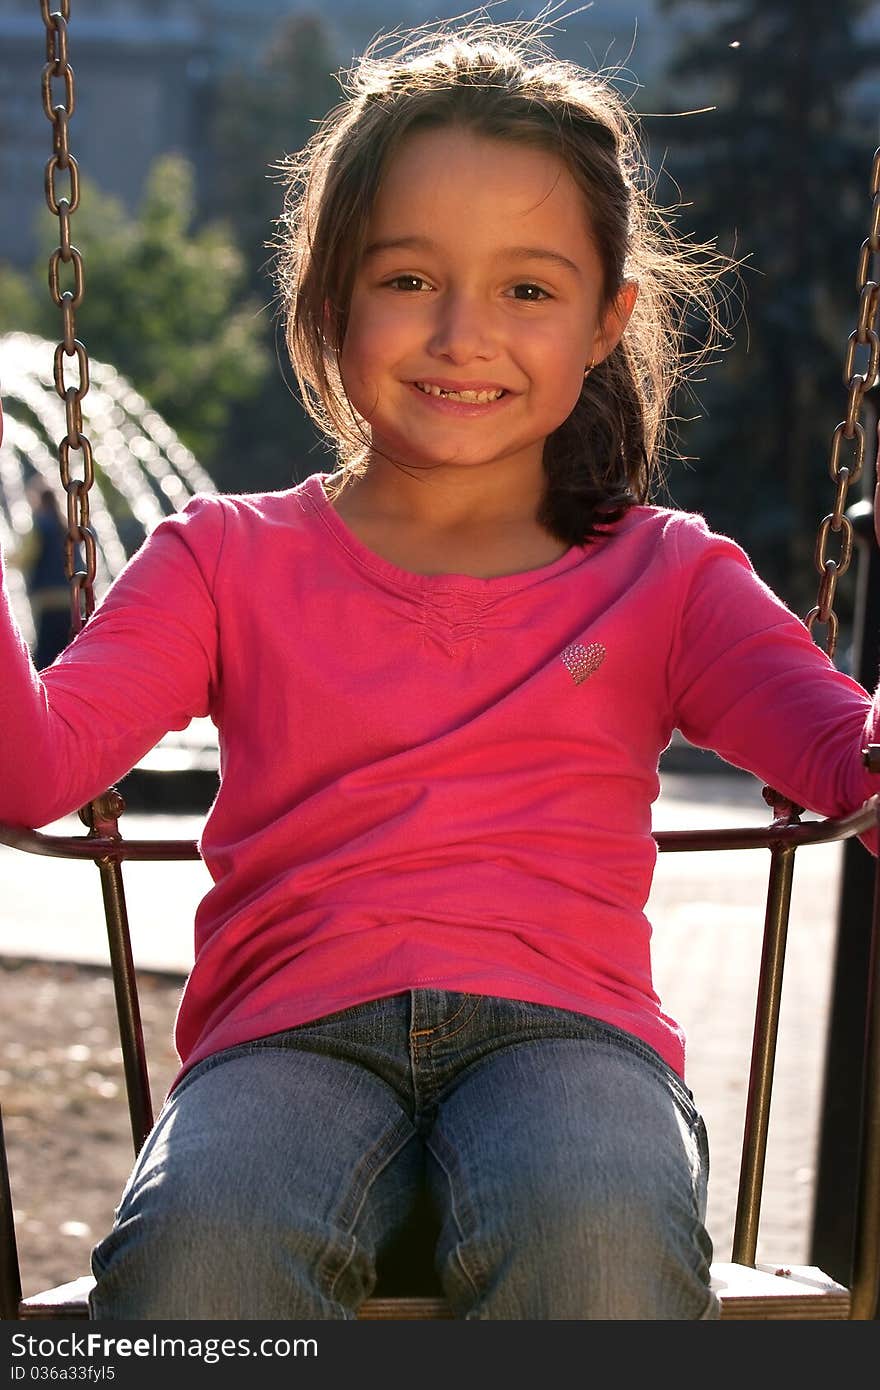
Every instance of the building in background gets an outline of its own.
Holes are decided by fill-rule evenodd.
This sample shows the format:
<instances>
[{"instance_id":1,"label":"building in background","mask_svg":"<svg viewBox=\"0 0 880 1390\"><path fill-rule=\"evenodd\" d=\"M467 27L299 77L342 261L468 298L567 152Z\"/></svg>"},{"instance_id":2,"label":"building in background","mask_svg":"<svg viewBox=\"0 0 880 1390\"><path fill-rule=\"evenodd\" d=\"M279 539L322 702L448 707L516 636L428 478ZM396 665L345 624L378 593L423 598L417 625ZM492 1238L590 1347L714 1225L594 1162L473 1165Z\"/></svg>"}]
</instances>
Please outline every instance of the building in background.
<instances>
[{"instance_id":1,"label":"building in background","mask_svg":"<svg viewBox=\"0 0 880 1390\"><path fill-rule=\"evenodd\" d=\"M132 208L137 202L148 170L156 156L171 149L194 154L200 140L200 98L211 69L211 43L206 41L206 6L189 0L150 0L149 5L128 0L72 0L70 23L70 61L75 75L75 110L70 126L71 149L82 171ZM46 59L45 31L38 6L31 0L6 0L0 18L0 255L15 265L29 264L34 254L34 222L45 202L42 171L51 152L52 129L42 106L41 75ZM54 99L63 100L63 89L57 82L53 88Z\"/></svg>"},{"instance_id":2,"label":"building in background","mask_svg":"<svg viewBox=\"0 0 880 1390\"><path fill-rule=\"evenodd\" d=\"M76 105L71 127L71 147L83 173L134 210L150 166L158 155L174 150L190 159L203 182L211 177L205 122L213 100L222 100L222 74L254 65L280 19L295 13L317 13L329 30L340 65L346 65L377 32L462 12L468 4L433 5L419 0L213 0L72 0L69 25L71 65L74 71ZM43 170L51 152L51 127L42 107L41 76L46 57L44 28L36 0L4 0L0 23L0 257L20 268L30 264L35 254L34 222L44 209ZM655 86L670 47L688 21L658 15L653 0L595 0L592 6L565 22L554 45L559 54L592 64L629 65L647 93ZM501 3L492 11L500 18L534 14L540 7ZM52 93L62 100L63 91L56 82Z\"/></svg>"}]
</instances>

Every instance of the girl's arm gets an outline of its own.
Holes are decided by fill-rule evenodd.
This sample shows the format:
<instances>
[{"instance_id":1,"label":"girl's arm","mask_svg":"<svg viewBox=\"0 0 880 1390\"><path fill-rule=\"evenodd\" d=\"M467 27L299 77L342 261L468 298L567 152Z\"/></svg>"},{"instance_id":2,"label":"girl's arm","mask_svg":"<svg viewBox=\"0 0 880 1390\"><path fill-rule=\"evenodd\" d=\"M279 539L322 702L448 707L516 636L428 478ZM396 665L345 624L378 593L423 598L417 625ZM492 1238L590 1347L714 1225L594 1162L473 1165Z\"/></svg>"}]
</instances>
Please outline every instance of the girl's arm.
<instances>
[{"instance_id":1,"label":"girl's arm","mask_svg":"<svg viewBox=\"0 0 880 1390\"><path fill-rule=\"evenodd\" d=\"M212 580L222 542L223 518L215 498L191 501L185 512L168 519L156 529L125 568L81 632L53 665L40 674L34 668L26 642L16 624L4 585L0 593L0 820L36 828L76 809L123 776L170 728L183 729L192 717L212 713L217 673L217 616L212 594Z\"/></svg>"},{"instance_id":2,"label":"girl's arm","mask_svg":"<svg viewBox=\"0 0 880 1390\"><path fill-rule=\"evenodd\" d=\"M680 528L685 534L680 539L687 581L669 667L674 720L685 737L696 745L712 749L729 762L750 771L797 804L826 817L848 813L880 790L880 777L867 771L861 754L866 744L878 740L880 699L871 697L855 680L834 666L800 619L757 577L744 552L732 540L709 533L693 518Z\"/></svg>"}]
</instances>

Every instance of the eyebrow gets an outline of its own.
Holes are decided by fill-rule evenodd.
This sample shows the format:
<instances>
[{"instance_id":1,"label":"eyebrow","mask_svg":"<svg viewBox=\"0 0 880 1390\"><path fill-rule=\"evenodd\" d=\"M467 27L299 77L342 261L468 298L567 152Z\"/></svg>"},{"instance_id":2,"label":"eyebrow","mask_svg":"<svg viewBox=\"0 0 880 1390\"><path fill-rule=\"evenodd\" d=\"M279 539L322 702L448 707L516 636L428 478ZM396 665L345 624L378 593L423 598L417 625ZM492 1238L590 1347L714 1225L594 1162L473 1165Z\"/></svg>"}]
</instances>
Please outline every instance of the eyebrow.
<instances>
[{"instance_id":1,"label":"eyebrow","mask_svg":"<svg viewBox=\"0 0 880 1390\"><path fill-rule=\"evenodd\" d=\"M548 262L581 276L581 270L577 264L564 255L548 248L524 246L504 247L500 254L500 258ZM436 244L430 238L418 235L376 240L367 245L364 252L364 259L370 258L389 250L417 250L427 251L436 249Z\"/></svg>"}]
</instances>

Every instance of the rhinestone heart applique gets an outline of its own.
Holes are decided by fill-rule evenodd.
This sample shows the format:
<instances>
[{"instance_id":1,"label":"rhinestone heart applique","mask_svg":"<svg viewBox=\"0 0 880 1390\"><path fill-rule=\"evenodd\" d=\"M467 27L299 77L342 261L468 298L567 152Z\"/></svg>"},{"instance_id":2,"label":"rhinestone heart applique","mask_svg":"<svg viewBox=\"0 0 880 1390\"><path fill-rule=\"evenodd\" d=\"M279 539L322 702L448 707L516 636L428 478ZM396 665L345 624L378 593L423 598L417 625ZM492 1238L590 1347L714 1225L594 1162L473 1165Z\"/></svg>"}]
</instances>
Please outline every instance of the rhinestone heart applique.
<instances>
[{"instance_id":1,"label":"rhinestone heart applique","mask_svg":"<svg viewBox=\"0 0 880 1390\"><path fill-rule=\"evenodd\" d=\"M599 667L605 659L606 649L602 643L591 643L586 646L580 643L572 643L561 652L561 659L571 675L575 683L579 685L589 678Z\"/></svg>"}]
</instances>

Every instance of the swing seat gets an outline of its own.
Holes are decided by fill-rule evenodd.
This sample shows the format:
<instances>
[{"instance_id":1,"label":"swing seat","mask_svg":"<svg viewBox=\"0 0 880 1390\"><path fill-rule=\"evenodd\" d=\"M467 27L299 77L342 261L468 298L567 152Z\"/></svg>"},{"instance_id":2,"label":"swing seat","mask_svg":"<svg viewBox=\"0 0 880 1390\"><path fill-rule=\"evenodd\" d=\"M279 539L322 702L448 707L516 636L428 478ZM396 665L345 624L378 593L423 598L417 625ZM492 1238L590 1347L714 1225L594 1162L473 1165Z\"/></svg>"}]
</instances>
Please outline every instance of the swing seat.
<instances>
[{"instance_id":1,"label":"swing seat","mask_svg":"<svg viewBox=\"0 0 880 1390\"><path fill-rule=\"evenodd\" d=\"M880 1286L880 986L880 859L876 863L865 1037L863 1096L853 1206L855 1233L851 1277L844 1285L814 1266L757 1263L756 1256L785 951L796 850L809 845L843 841L880 827L880 795L847 817L806 822L779 818L767 826L712 830L655 832L660 852L715 852L763 848L771 853L731 1261L716 1261L711 1268L712 1285L719 1297L722 1320L873 1320L877 1315ZM152 1125L150 1091L122 877L124 860L167 862L199 858L195 840L124 840L117 823L124 806L120 794L113 789L88 808L89 833L66 838L0 825L0 843L38 855L93 860L100 872L134 1149L137 1153ZM431 1218L427 1207L415 1230L407 1231L380 1271L376 1293L363 1304L357 1317L365 1321L452 1319L452 1311L440 1293L430 1262L432 1243ZM8 1320L87 1319L92 1277L84 1275L47 1290L22 1298L10 1183L0 1115L0 1316Z\"/></svg>"},{"instance_id":2,"label":"swing seat","mask_svg":"<svg viewBox=\"0 0 880 1390\"><path fill-rule=\"evenodd\" d=\"M712 1285L720 1298L722 1319L759 1320L846 1320L852 1316L850 1291L814 1267L801 1266L782 1269L769 1265L758 1264L754 1268L730 1263L717 1263L712 1265ZM89 1275L19 1301L18 1318L30 1320L88 1319L88 1297L94 1281ZM375 1296L366 1301L359 1313L359 1320L380 1321L452 1319L452 1313L445 1300L438 1296L389 1297Z\"/></svg>"}]
</instances>

